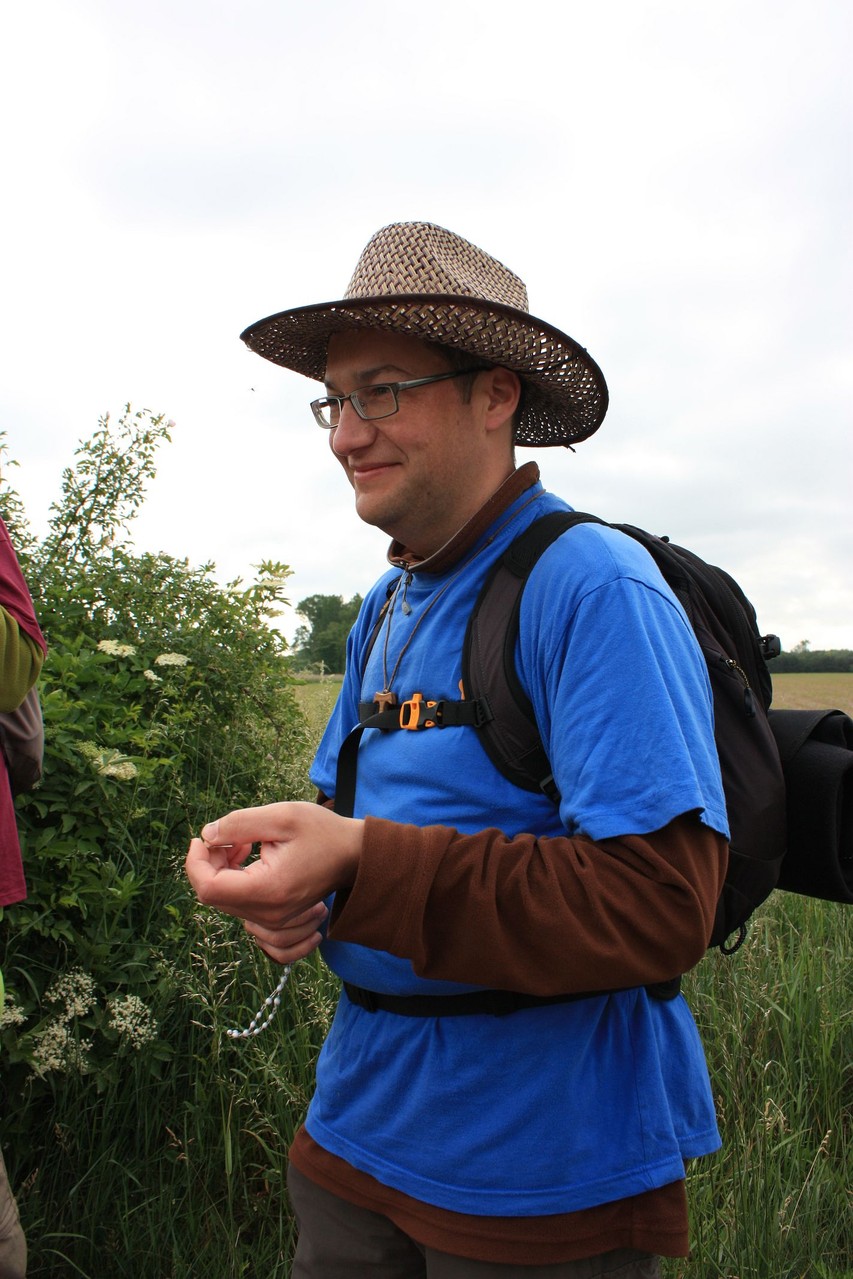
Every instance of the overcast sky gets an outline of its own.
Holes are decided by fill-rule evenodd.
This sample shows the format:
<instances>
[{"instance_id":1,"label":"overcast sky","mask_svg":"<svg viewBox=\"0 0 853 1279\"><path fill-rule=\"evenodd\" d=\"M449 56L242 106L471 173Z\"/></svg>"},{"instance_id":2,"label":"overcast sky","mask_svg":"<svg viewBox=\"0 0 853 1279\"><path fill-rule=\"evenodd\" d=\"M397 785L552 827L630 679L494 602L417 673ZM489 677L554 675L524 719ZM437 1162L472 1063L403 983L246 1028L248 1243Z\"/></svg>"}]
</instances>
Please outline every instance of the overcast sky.
<instances>
[{"instance_id":1,"label":"overcast sky","mask_svg":"<svg viewBox=\"0 0 853 1279\"><path fill-rule=\"evenodd\" d=\"M134 537L139 548L216 562L221 577L246 576L266 557L292 566L291 601L316 593L363 594L385 565L386 537L356 521L348 486L307 406L316 385L249 354L238 338L244 326L278 309L340 298L366 240L388 221L429 220L451 228L500 258L527 282L532 311L586 345L607 377L612 405L600 431L576 451L533 450L547 486L578 507L665 533L732 571L784 646L853 647L850 498L853 337L852 22L849 0L616 0L507 3L502 0L324 0L45 0L5 7L0 65L3 153L0 427L21 467L13 477L39 532L77 442L128 401L176 420Z\"/></svg>"}]
</instances>

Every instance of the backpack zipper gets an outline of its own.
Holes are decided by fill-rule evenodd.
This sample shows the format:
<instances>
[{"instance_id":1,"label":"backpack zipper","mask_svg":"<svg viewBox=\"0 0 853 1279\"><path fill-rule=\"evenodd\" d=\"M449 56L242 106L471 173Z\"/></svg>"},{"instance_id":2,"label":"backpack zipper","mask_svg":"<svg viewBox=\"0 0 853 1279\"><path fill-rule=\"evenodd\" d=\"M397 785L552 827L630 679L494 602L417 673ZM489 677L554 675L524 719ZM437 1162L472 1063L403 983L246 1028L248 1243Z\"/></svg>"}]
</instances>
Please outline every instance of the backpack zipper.
<instances>
[{"instance_id":1,"label":"backpack zipper","mask_svg":"<svg viewBox=\"0 0 853 1279\"><path fill-rule=\"evenodd\" d=\"M726 657L720 653L720 659L728 671L740 679L744 687L744 709L746 716L753 719L756 715L755 697L748 677L742 666L734 659Z\"/></svg>"}]
</instances>

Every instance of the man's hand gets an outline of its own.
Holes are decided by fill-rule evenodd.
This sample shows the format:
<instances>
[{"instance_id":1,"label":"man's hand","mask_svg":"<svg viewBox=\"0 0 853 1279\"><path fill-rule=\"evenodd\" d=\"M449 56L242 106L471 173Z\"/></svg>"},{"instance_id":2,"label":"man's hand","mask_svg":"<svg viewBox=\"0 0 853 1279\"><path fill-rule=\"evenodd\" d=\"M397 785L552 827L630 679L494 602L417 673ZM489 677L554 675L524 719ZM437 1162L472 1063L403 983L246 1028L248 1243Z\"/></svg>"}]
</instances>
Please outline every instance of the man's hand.
<instances>
[{"instance_id":1,"label":"man's hand","mask_svg":"<svg viewBox=\"0 0 853 1279\"><path fill-rule=\"evenodd\" d=\"M328 809L312 803L280 803L258 808L235 811L204 827L201 839L192 840L186 860L186 872L200 902L243 919L246 927L258 940L264 951L279 963L290 963L308 954L321 942L319 928L328 913L322 898L354 882L361 854L363 822L338 816ZM261 845L258 859L248 861L255 843Z\"/></svg>"}]
</instances>

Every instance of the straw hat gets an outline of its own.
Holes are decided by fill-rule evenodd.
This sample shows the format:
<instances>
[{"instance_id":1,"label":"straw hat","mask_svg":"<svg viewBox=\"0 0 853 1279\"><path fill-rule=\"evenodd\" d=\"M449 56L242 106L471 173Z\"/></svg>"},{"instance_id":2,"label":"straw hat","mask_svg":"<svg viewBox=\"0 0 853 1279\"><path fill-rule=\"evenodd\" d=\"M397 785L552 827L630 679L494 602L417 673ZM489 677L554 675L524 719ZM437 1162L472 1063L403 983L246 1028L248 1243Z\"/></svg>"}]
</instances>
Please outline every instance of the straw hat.
<instances>
[{"instance_id":1,"label":"straw hat","mask_svg":"<svg viewBox=\"0 0 853 1279\"><path fill-rule=\"evenodd\" d=\"M342 300L287 310L258 321L240 335L251 350L274 362L319 382L324 379L329 337L342 330L365 329L385 330L456 348L488 363L506 366L521 375L526 388L516 441L526 446L570 445L591 436L602 422L608 405L607 387L600 369L581 346L561 331L529 314L526 285L503 264L459 236L431 223L396 223L377 231L365 248Z\"/></svg>"}]
</instances>

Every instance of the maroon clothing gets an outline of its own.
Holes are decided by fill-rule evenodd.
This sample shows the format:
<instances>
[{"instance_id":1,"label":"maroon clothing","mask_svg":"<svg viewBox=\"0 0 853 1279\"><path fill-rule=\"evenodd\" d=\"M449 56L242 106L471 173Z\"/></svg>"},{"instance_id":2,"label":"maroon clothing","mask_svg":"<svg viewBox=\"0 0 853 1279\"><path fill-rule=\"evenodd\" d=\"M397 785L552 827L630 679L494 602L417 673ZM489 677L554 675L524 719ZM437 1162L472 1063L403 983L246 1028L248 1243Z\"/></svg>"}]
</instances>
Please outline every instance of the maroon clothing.
<instances>
[{"instance_id":1,"label":"maroon clothing","mask_svg":"<svg viewBox=\"0 0 853 1279\"><path fill-rule=\"evenodd\" d=\"M4 685L2 692L2 701L5 708L12 709L21 703L36 679L46 651L46 645L35 616L30 593L21 571L5 525L0 518L0 608L1 612ZM0 906L9 905L26 898L26 888L13 801L7 770L4 763L0 768Z\"/></svg>"},{"instance_id":2,"label":"maroon clothing","mask_svg":"<svg viewBox=\"0 0 853 1279\"><path fill-rule=\"evenodd\" d=\"M386 1186L321 1148L302 1127L297 1133L290 1154L291 1163L304 1176L339 1198L388 1218L408 1236L424 1246L453 1255L485 1262L543 1266L594 1256L620 1248L633 1248L656 1255L686 1256L688 1252L687 1212L685 1183L681 1181L641 1194L572 1213L519 1218L469 1215L434 1207Z\"/></svg>"}]
</instances>

